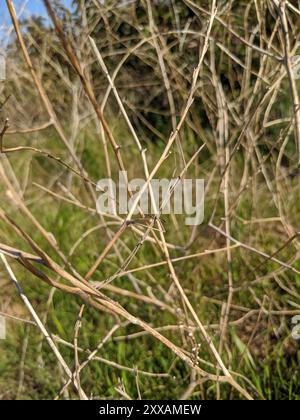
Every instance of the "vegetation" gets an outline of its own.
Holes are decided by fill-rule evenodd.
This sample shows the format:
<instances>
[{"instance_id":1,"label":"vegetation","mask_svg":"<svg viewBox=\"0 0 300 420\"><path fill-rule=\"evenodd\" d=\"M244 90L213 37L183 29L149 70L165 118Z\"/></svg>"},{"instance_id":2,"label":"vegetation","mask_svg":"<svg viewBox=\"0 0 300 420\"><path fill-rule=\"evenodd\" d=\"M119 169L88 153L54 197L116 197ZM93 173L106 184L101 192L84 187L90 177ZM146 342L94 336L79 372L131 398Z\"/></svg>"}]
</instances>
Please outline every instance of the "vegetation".
<instances>
[{"instance_id":1,"label":"vegetation","mask_svg":"<svg viewBox=\"0 0 300 420\"><path fill-rule=\"evenodd\" d=\"M33 17L18 20L12 0L5 0L13 25L7 51L7 81L1 82L0 147L0 315L7 320L7 339L0 341L0 396L4 399L300 399L299 369L300 354L295 325L300 314L300 202L299 198L300 128L299 86L295 57L300 54L300 14L298 1L264 0L260 1L172 0L110 1L76 0L69 11L58 1L44 0L50 20ZM120 170L128 171L128 178L205 179L205 220L200 226L186 226L185 215L145 214L109 215L96 212L97 182L105 178L118 179Z\"/></svg>"}]
</instances>

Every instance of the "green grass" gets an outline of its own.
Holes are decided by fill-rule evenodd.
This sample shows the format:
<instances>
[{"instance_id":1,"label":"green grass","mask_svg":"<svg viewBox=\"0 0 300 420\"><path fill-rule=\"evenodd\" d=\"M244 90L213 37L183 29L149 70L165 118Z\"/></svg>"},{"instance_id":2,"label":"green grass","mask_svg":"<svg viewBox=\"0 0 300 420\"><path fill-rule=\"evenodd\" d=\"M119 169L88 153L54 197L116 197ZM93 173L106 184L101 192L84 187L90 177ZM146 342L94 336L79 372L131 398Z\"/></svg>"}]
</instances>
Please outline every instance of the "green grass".
<instances>
[{"instance_id":1,"label":"green grass","mask_svg":"<svg viewBox=\"0 0 300 420\"><path fill-rule=\"evenodd\" d=\"M154 378L115 368L98 361L92 361L82 373L82 385L88 395L104 398L120 398L115 389L121 380L127 392L132 398L137 398L137 379L143 399L177 399L190 384L190 370L168 350L148 335L131 340L110 341L101 350L99 356L130 368L156 373L169 372L169 378ZM241 380L254 397L269 399L299 399L299 344L290 338L289 317L285 318L286 326L279 337L274 337L272 321L277 325L281 320L263 316L260 327L250 345L246 346L257 321L257 314L241 325L231 328L228 339L231 369L248 378L256 388ZM19 383L22 355L22 347L27 336L28 340L24 369L24 384L17 397L24 399L53 398L62 386L61 373L52 354L36 328L13 321L8 321L8 339L0 342L0 393L9 398L15 398ZM189 298L205 324L219 324L221 306L201 298L205 296L226 300L226 256L219 254L176 264L176 269ZM71 247L84 232L95 225L97 219L85 211L42 193L43 197L31 203L30 209L46 230L54 234L60 249L68 256ZM73 342L74 327L81 304L79 299L56 291L50 306L47 324L49 331L64 340ZM83 323L79 336L79 347L93 350L114 324L113 318L87 307L84 313ZM256 285L252 294L248 288L235 294L234 303L249 308L257 307L257 301L266 298L269 304L289 306L290 296L279 288L273 280ZM236 285L243 285L279 267L269 261L252 274L249 268L258 266L261 258L242 249L233 251L233 277ZM243 224L239 218L234 218L232 236L240 240L255 237L253 245L271 254L280 246L274 226L254 227ZM86 238L69 260L81 274L86 273L105 244L106 239L103 230L97 230ZM137 301L107 293L128 310L154 326L173 325L179 322L173 315ZM95 134L81 137L82 161L94 181L105 175L103 153ZM26 294L41 317L45 314L50 288L13 263ZM205 226L214 204L214 199L209 197L206 203L206 221L200 229L200 234L189 252L197 252L204 249L214 240L216 247L224 246L224 239L215 237ZM24 216L12 207L6 206L9 213L50 256L61 262L49 245L29 222L24 223ZM32 172L42 185L47 185L48 174L57 171L57 163L48 161L39 156L33 156ZM132 267L159 261L161 256L146 242L139 251L138 262L133 262ZM119 262L115 255L110 255L94 276L95 280L103 280L116 272ZM10 307L14 307L20 316L29 318L12 286L7 284L1 292L2 297L10 297ZM215 399L216 395L216 383L206 382L194 392L191 398ZM29 251L28 246L21 241L1 222L1 241ZM237 213L240 218L247 220L253 216L250 192L244 196ZM147 286L153 286L156 297L164 299L162 291L157 289L153 279L144 272L136 274L142 285L143 293L147 295ZM166 267L160 267L151 271L162 288L168 289L170 281ZM59 155L61 147L54 136L48 142L45 135L42 147ZM70 367L74 367L74 350L60 344L59 349ZM73 189L84 202L87 196L80 180L74 175ZM221 385L221 398L241 398L228 385ZM160 146L149 145L150 166L160 157ZM130 290L135 290L127 276L114 281L114 285ZM11 162L17 169L17 176L21 175L26 159L13 156ZM175 242L179 240L166 217L166 239ZM181 335L177 329L163 333L175 343L181 344ZM115 336L126 335L139 331L136 326L131 325L121 328ZM271 217L273 208L268 199L259 205L264 209L263 217ZM287 262L293 254L293 249L289 247L277 256ZM133 235L126 235L126 245L132 250L138 239ZM203 342L198 355L206 360L211 359ZM29 202L38 192L37 187L31 187L26 198ZM133 162L139 158L129 149L123 152ZM299 283L299 277L287 272L289 282ZM217 346L219 338L214 330L209 330ZM160 176L168 176L168 164L160 172ZM189 238L189 229L180 231L185 240ZM179 251L173 251L172 258L183 254ZM66 173L62 169L61 180L66 181ZM70 397L75 399L76 395L69 387ZM88 355L84 353L79 355L82 362ZM222 200L217 211L222 216ZM264 200L265 191L261 191L260 199ZM299 206L295 201L298 216L300 215ZM202 340L196 333L196 338L201 344ZM2 281L7 277L2 270ZM132 173L136 167L130 166Z\"/></svg>"}]
</instances>

